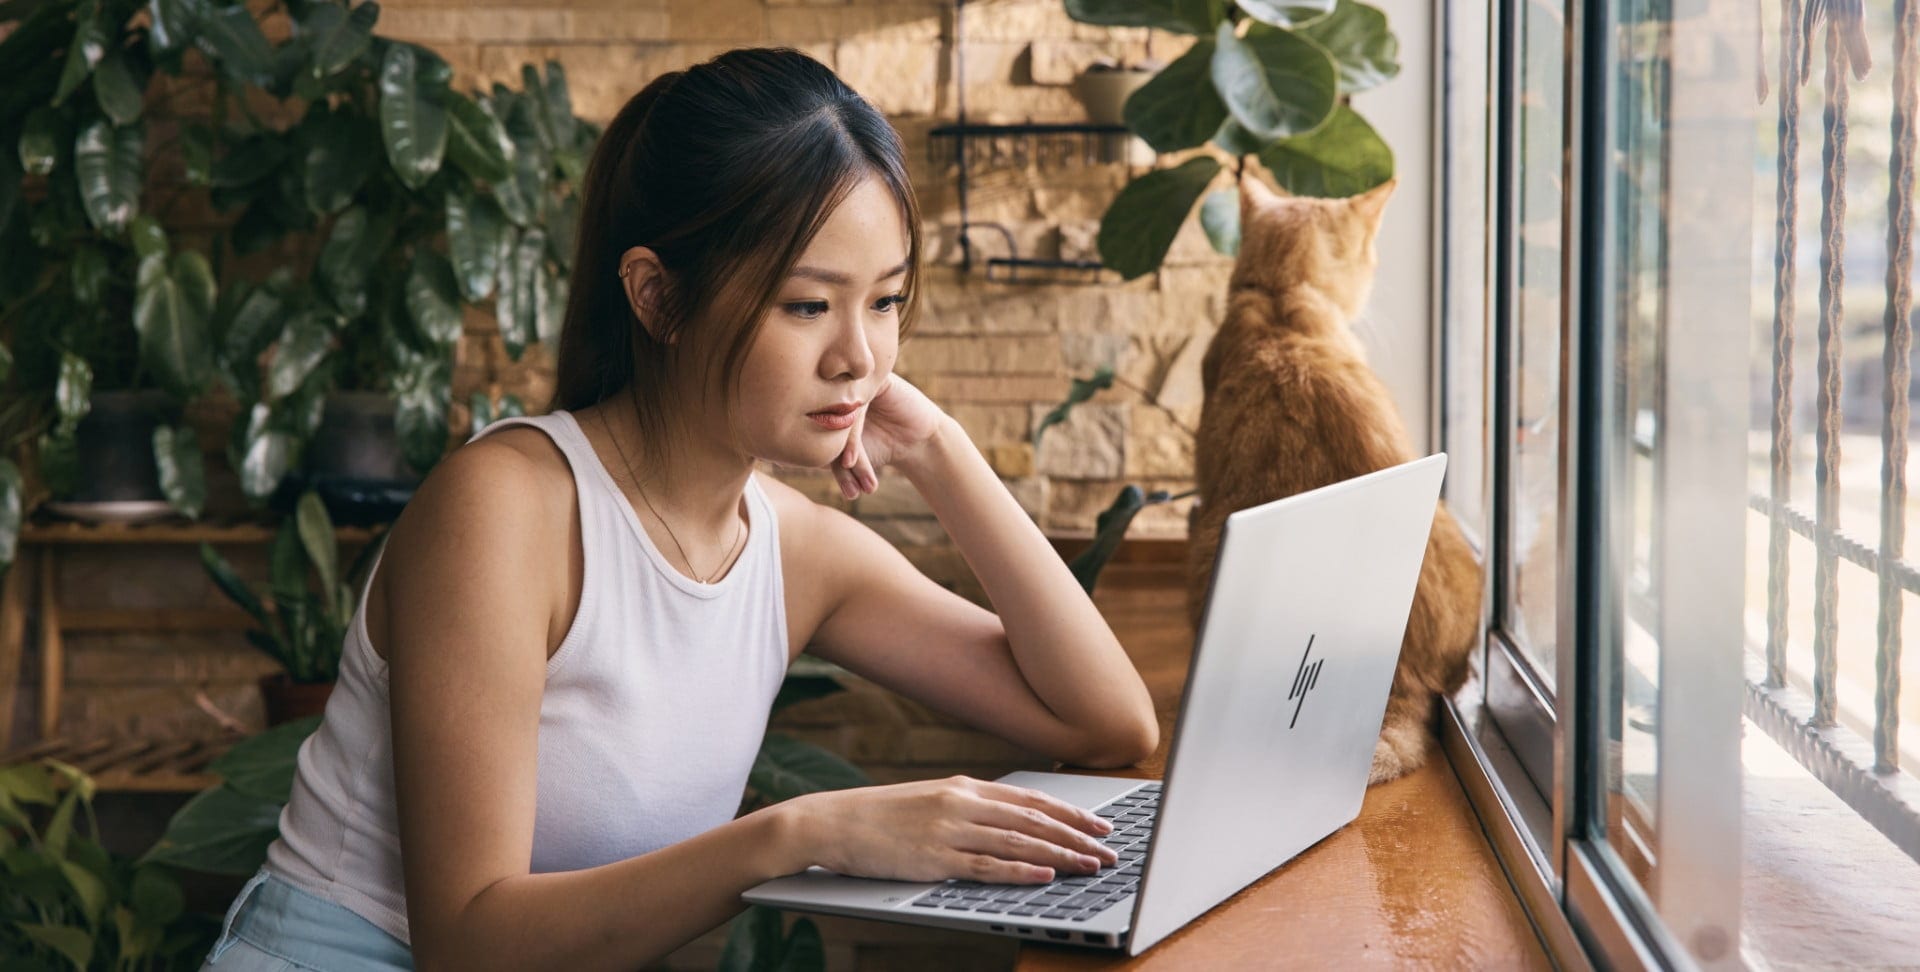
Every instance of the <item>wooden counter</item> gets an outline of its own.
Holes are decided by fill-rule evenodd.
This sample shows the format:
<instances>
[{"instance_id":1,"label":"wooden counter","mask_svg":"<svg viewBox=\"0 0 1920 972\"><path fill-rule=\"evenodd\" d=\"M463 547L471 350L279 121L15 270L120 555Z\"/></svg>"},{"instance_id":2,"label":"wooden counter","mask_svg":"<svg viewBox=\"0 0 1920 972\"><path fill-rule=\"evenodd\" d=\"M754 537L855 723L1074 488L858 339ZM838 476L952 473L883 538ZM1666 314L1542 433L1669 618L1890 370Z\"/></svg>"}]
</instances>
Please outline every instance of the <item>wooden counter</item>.
<instances>
[{"instance_id":1,"label":"wooden counter","mask_svg":"<svg viewBox=\"0 0 1920 972\"><path fill-rule=\"evenodd\" d=\"M1036 943L1022 943L1017 969L1024 971L1126 968L1169 970L1285 968L1428 967L1454 969L1546 969L1552 967L1498 863L1457 779L1436 745L1434 761L1411 775L1370 789L1356 820L1138 957ZM1191 650L1178 574L1167 565L1114 564L1103 577L1095 599L1146 680L1161 720L1161 747L1145 764L1123 771L1062 770L1120 776L1161 777Z\"/></svg>"}]
</instances>

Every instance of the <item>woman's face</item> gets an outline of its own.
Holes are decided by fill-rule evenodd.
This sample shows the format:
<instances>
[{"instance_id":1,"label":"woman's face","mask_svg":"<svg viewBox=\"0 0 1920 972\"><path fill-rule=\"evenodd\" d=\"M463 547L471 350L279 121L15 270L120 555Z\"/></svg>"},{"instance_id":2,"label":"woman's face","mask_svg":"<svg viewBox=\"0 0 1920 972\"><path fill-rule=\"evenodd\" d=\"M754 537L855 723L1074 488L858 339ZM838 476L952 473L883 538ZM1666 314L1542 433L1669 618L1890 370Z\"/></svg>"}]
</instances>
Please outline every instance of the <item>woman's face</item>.
<instances>
[{"instance_id":1,"label":"woman's face","mask_svg":"<svg viewBox=\"0 0 1920 972\"><path fill-rule=\"evenodd\" d=\"M853 416L820 415L822 411L856 404L862 411L894 367L898 352L901 293L907 268L908 238L898 205L882 181L869 175L830 214L777 292L775 301L746 356L734 409L742 448L755 457L788 466L825 466L845 448Z\"/></svg>"}]
</instances>

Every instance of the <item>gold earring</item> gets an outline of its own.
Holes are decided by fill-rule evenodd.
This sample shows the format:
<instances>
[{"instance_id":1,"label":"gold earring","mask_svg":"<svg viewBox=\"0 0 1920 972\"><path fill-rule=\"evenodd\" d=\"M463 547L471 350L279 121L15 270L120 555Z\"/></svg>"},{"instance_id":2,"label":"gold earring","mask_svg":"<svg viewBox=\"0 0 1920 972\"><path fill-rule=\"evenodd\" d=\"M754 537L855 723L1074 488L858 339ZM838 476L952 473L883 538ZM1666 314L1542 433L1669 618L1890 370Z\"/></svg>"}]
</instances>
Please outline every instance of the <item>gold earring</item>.
<instances>
[{"instance_id":1,"label":"gold earring","mask_svg":"<svg viewBox=\"0 0 1920 972\"><path fill-rule=\"evenodd\" d=\"M632 268L631 264L622 266L618 272L618 276L622 278L626 278Z\"/></svg>"}]
</instances>

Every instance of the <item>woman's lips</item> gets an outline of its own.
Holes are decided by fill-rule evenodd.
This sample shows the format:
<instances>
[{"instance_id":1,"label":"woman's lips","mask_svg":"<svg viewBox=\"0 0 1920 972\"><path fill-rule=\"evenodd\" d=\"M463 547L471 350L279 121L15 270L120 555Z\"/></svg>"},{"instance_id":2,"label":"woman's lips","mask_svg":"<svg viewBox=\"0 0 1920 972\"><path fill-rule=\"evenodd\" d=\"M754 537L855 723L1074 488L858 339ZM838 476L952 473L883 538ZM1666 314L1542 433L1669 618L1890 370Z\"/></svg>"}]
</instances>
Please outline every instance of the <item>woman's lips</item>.
<instances>
[{"instance_id":1,"label":"woman's lips","mask_svg":"<svg viewBox=\"0 0 1920 972\"><path fill-rule=\"evenodd\" d=\"M852 427L852 420L860 409L860 405L837 405L821 411L807 411L806 416L822 428L830 428L836 432Z\"/></svg>"}]
</instances>

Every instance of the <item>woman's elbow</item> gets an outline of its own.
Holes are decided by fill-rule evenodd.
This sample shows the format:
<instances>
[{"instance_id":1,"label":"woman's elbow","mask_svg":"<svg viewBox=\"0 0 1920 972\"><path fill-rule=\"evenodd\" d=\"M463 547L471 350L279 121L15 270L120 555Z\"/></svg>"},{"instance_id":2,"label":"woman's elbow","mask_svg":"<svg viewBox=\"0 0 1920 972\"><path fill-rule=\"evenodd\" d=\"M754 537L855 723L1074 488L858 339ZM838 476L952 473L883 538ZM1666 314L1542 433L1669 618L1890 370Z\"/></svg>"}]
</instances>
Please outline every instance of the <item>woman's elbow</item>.
<instances>
[{"instance_id":1,"label":"woman's elbow","mask_svg":"<svg viewBox=\"0 0 1920 972\"><path fill-rule=\"evenodd\" d=\"M1087 747L1073 763L1090 768L1116 768L1132 766L1144 761L1159 747L1159 728L1157 720L1148 720L1126 729L1110 730L1093 738Z\"/></svg>"}]
</instances>

